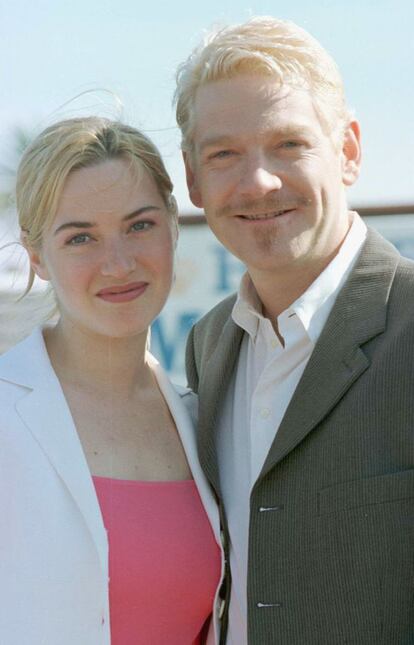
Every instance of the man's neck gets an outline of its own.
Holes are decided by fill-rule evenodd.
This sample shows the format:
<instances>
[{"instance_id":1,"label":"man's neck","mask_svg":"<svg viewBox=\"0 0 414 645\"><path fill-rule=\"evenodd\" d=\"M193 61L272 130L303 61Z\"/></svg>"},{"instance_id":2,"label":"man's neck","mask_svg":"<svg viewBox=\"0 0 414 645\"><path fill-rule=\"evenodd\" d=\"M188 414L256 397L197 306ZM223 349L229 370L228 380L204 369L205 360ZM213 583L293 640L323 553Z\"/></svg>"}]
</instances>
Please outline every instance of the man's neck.
<instances>
[{"instance_id":1,"label":"man's neck","mask_svg":"<svg viewBox=\"0 0 414 645\"><path fill-rule=\"evenodd\" d=\"M284 266L280 266L275 270L261 270L247 269L258 296L262 304L262 313L270 320L277 331L277 317L297 300L300 296L304 294L310 286L326 268L338 253L352 226L352 220L350 216L348 227L337 240L330 253L324 254L319 257L314 257L309 261L290 262Z\"/></svg>"},{"instance_id":2,"label":"man's neck","mask_svg":"<svg viewBox=\"0 0 414 645\"><path fill-rule=\"evenodd\" d=\"M314 263L310 266L305 265L297 268L291 267L285 271L272 272L250 273L251 279L262 305L263 315L267 317L273 324L276 324L278 316L297 300L310 286L324 270L332 260L337 251L331 257L326 258L319 263Z\"/></svg>"}]
</instances>

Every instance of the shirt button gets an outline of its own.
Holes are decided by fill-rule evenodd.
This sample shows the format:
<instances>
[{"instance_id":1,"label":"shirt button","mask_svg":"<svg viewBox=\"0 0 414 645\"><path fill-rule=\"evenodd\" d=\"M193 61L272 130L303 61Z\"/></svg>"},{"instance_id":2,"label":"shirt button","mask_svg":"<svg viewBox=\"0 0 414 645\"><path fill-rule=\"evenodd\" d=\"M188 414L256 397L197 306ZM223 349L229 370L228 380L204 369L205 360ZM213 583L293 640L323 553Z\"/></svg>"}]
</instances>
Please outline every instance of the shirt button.
<instances>
[{"instance_id":1,"label":"shirt button","mask_svg":"<svg viewBox=\"0 0 414 645\"><path fill-rule=\"evenodd\" d=\"M274 338L271 342L271 348L275 350L278 345L279 344L277 340L275 339Z\"/></svg>"},{"instance_id":2,"label":"shirt button","mask_svg":"<svg viewBox=\"0 0 414 645\"><path fill-rule=\"evenodd\" d=\"M261 418L266 419L270 417L271 412L269 408L261 408L260 413Z\"/></svg>"},{"instance_id":3,"label":"shirt button","mask_svg":"<svg viewBox=\"0 0 414 645\"><path fill-rule=\"evenodd\" d=\"M101 625L102 627L105 623L105 619L104 616L102 616L101 621Z\"/></svg>"}]
</instances>

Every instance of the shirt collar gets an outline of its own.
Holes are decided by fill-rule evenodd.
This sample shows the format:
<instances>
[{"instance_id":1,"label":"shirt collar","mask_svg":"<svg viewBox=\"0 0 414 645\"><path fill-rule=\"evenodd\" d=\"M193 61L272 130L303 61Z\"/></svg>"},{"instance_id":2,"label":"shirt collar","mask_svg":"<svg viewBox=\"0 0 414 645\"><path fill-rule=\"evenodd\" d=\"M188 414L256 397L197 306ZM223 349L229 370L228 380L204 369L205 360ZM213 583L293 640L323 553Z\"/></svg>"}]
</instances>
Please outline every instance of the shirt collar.
<instances>
[{"instance_id":1,"label":"shirt collar","mask_svg":"<svg viewBox=\"0 0 414 645\"><path fill-rule=\"evenodd\" d=\"M336 298L352 269L355 263L366 237L367 228L364 222L356 212L352 212L352 223L347 235L337 254L325 269L299 298L286 310L278 318L279 328L281 333L286 320L293 314L297 315L311 340L316 343L331 311ZM235 323L247 332L254 342L258 332L260 321L265 319L262 312L262 306L256 291L247 271L242 277L236 301L232 311L232 317Z\"/></svg>"},{"instance_id":2,"label":"shirt collar","mask_svg":"<svg viewBox=\"0 0 414 645\"><path fill-rule=\"evenodd\" d=\"M232 312L232 317L235 323L247 332L254 342L256 338L260 320L264 319L262 312L262 305L248 272L245 272L241 280L236 300Z\"/></svg>"}]
</instances>

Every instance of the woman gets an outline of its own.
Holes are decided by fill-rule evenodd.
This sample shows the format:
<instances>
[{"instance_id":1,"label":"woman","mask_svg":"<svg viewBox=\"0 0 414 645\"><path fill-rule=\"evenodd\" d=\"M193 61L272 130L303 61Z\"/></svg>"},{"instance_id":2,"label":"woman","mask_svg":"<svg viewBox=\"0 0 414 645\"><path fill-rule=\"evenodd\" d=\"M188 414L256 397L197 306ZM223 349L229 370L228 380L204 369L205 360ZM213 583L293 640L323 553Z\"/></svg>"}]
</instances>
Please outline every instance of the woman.
<instances>
[{"instance_id":1,"label":"woman","mask_svg":"<svg viewBox=\"0 0 414 645\"><path fill-rule=\"evenodd\" d=\"M146 351L149 326L162 309L171 287L178 215L170 181L156 147L138 131L120 123L93 117L60 122L43 131L26 151L17 174L17 206L23 241L31 262L30 289L35 274L51 283L59 312L57 323L35 330L32 335L0 358L0 506L4 523L0 537L0 642L9 645L191 645L200 642L200 634L212 610L221 572L217 510L199 465L189 411L194 403L191 392L174 390L156 360ZM209 642L215 642L211 628Z\"/></svg>"}]
</instances>

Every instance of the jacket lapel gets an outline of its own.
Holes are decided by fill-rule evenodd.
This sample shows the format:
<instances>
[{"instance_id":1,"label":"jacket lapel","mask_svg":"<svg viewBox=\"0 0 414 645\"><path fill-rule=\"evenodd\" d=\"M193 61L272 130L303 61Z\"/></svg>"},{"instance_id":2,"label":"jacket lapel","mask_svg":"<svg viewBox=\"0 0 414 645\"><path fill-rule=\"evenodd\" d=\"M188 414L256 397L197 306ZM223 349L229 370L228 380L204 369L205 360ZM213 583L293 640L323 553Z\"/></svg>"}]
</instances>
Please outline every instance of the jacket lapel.
<instances>
[{"instance_id":1,"label":"jacket lapel","mask_svg":"<svg viewBox=\"0 0 414 645\"><path fill-rule=\"evenodd\" d=\"M36 330L33 334L3 357L0 364L0 377L22 386L22 396L16 401L15 410L47 458L76 504L98 550L103 570L107 571L107 540L99 505L87 463L67 404L59 382L51 366L44 343L41 330Z\"/></svg>"},{"instance_id":2,"label":"jacket lapel","mask_svg":"<svg viewBox=\"0 0 414 645\"><path fill-rule=\"evenodd\" d=\"M171 383L168 377L158 362L151 354L147 353L147 359L156 377L159 386L173 418L184 449L185 453L202 501L214 531L217 540L220 541L220 530L217 506L209 484L201 468L197 451L197 445L195 428L196 418L196 411L194 408L194 422L190 415L190 411L185 405L180 394L177 390ZM181 388L184 396L194 397L195 408L196 406L196 396L189 390L185 388Z\"/></svg>"},{"instance_id":3,"label":"jacket lapel","mask_svg":"<svg viewBox=\"0 0 414 645\"><path fill-rule=\"evenodd\" d=\"M363 344L383 332L386 326L386 315L388 296L399 258L398 254L393 247L373 231L369 231L368 237L356 266L341 292L318 341L279 428L260 475L259 480L277 463L299 444L306 436L332 409L351 386L369 366L369 360L361 348Z\"/></svg>"},{"instance_id":4,"label":"jacket lapel","mask_svg":"<svg viewBox=\"0 0 414 645\"><path fill-rule=\"evenodd\" d=\"M217 418L221 411L222 403L230 382L231 376L236 364L243 335L243 331L229 317L225 323L216 346L203 369L199 385L199 416L198 449L201 464L206 475L213 486L217 495L220 495L220 487L216 446Z\"/></svg>"}]
</instances>

